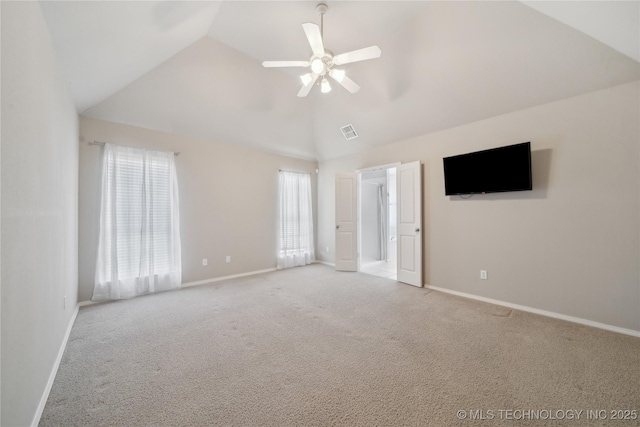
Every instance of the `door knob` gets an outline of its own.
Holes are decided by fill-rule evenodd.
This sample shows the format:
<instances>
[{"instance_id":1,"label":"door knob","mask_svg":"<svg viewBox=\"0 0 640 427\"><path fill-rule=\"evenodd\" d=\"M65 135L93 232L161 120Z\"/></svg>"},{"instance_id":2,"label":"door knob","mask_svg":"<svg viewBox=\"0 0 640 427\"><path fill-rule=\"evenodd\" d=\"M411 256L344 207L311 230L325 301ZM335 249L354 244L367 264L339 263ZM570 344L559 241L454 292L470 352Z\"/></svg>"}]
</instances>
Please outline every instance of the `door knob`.
<instances>
[{"instance_id":1,"label":"door knob","mask_svg":"<svg viewBox=\"0 0 640 427\"><path fill-rule=\"evenodd\" d=\"M419 232L420 230L420 228L416 228L415 231L415 232Z\"/></svg>"},{"instance_id":2,"label":"door knob","mask_svg":"<svg viewBox=\"0 0 640 427\"><path fill-rule=\"evenodd\" d=\"M336 225L336 229L339 229L340 226L338 225Z\"/></svg>"}]
</instances>

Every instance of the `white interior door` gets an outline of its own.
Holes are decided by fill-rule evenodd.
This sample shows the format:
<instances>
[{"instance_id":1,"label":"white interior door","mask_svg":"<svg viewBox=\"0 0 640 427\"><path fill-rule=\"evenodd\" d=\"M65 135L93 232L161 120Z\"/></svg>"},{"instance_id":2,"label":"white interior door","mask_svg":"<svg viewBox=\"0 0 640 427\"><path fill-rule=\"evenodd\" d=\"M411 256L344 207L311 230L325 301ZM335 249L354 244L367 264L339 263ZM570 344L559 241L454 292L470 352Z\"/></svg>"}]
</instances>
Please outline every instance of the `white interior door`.
<instances>
[{"instance_id":1,"label":"white interior door","mask_svg":"<svg viewBox=\"0 0 640 427\"><path fill-rule=\"evenodd\" d=\"M357 242L357 173L341 173L336 175L336 221L335 240L335 267L337 271L358 271Z\"/></svg>"},{"instance_id":2,"label":"white interior door","mask_svg":"<svg viewBox=\"0 0 640 427\"><path fill-rule=\"evenodd\" d=\"M398 224L397 259L397 281L420 287L423 287L422 274L422 227L421 223L422 215L421 165L419 161L397 166L397 220Z\"/></svg>"}]
</instances>

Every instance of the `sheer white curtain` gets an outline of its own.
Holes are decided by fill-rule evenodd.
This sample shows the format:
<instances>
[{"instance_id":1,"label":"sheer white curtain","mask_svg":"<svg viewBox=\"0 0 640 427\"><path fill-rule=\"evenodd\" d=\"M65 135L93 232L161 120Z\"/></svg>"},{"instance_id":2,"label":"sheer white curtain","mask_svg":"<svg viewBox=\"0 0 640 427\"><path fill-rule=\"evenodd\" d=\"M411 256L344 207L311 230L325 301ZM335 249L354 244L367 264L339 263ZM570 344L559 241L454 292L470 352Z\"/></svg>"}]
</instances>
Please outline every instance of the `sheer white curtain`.
<instances>
[{"instance_id":1,"label":"sheer white curtain","mask_svg":"<svg viewBox=\"0 0 640 427\"><path fill-rule=\"evenodd\" d=\"M315 260L311 187L310 175L299 173L280 171L279 178L279 246L277 268L281 269L309 264Z\"/></svg>"},{"instance_id":2,"label":"sheer white curtain","mask_svg":"<svg viewBox=\"0 0 640 427\"><path fill-rule=\"evenodd\" d=\"M155 151L105 144L103 161L100 227L98 253L93 300L122 299L179 287L181 283L181 250L179 226L179 199L174 154L170 152Z\"/></svg>"}]
</instances>

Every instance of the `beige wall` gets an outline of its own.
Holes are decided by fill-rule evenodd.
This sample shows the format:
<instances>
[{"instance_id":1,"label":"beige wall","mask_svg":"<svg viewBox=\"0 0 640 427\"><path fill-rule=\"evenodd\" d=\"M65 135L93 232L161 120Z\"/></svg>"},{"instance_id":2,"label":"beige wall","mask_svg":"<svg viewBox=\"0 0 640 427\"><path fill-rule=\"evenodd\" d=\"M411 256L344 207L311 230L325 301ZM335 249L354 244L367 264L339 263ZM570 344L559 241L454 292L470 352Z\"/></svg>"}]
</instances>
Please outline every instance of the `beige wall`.
<instances>
[{"instance_id":1,"label":"beige wall","mask_svg":"<svg viewBox=\"0 0 640 427\"><path fill-rule=\"evenodd\" d=\"M423 211L425 283L443 288L640 331L640 172L640 88L636 82L574 98L379 147L360 154L321 162L318 186L319 222L318 256L329 262L334 261L334 173L400 161L405 162L420 160L423 164ZM533 191L474 196L469 200L444 195L442 157L526 141L532 142ZM479 269L488 270L489 281L479 280Z\"/></svg>"},{"instance_id":2,"label":"beige wall","mask_svg":"<svg viewBox=\"0 0 640 427\"><path fill-rule=\"evenodd\" d=\"M37 2L1 2L2 57L1 84L2 143L1 152L1 250L2 316L1 349L1 426L24 426L33 423L76 306L77 284L78 117L64 79L59 69L47 27Z\"/></svg>"},{"instance_id":3,"label":"beige wall","mask_svg":"<svg viewBox=\"0 0 640 427\"><path fill-rule=\"evenodd\" d=\"M314 212L316 212L316 162L292 158L222 143L81 117L80 122L79 245L79 301L90 300L93 291L99 223L101 158L102 147L87 144L95 140L130 146L153 148L181 152L176 159L180 197L183 283L192 282L267 269L276 268L278 169L311 172L312 181ZM202 258L208 258L208 267L202 267ZM231 256L232 263L224 263L227 255Z\"/></svg>"}]
</instances>

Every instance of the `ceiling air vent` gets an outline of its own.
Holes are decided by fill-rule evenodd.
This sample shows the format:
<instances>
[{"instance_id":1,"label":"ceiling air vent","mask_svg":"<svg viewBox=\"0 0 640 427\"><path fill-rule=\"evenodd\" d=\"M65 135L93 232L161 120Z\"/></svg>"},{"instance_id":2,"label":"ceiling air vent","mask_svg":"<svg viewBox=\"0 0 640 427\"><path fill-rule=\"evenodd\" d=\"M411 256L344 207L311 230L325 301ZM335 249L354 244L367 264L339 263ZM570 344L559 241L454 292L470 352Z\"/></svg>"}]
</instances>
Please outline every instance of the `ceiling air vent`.
<instances>
[{"instance_id":1,"label":"ceiling air vent","mask_svg":"<svg viewBox=\"0 0 640 427\"><path fill-rule=\"evenodd\" d=\"M346 140L349 140L354 139L358 137L358 135L355 130L351 124L350 124L340 128L340 129Z\"/></svg>"}]
</instances>

